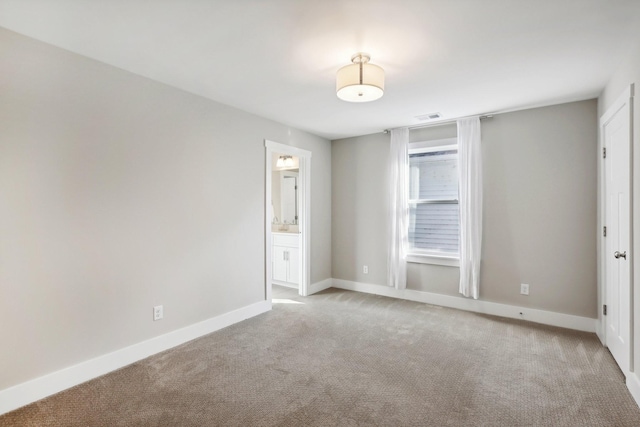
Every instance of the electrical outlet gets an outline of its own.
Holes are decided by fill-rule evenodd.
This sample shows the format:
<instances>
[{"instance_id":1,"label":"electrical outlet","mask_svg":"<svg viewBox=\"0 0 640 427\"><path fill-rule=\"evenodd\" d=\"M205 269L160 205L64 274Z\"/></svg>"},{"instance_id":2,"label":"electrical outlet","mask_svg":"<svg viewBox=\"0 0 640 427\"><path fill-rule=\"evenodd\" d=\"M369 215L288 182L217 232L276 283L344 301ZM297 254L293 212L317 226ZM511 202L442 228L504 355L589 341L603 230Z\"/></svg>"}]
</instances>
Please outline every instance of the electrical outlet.
<instances>
[{"instance_id":1,"label":"electrical outlet","mask_svg":"<svg viewBox=\"0 0 640 427\"><path fill-rule=\"evenodd\" d=\"M368 274L368 267L369 266L365 265L363 267L363 272L364 274Z\"/></svg>"},{"instance_id":2,"label":"electrical outlet","mask_svg":"<svg viewBox=\"0 0 640 427\"><path fill-rule=\"evenodd\" d=\"M163 318L163 306L161 305L157 306L156 305L153 309L153 320L155 321L159 320Z\"/></svg>"},{"instance_id":3,"label":"electrical outlet","mask_svg":"<svg viewBox=\"0 0 640 427\"><path fill-rule=\"evenodd\" d=\"M521 284L520 293L520 294L525 295L529 295L529 284Z\"/></svg>"}]
</instances>

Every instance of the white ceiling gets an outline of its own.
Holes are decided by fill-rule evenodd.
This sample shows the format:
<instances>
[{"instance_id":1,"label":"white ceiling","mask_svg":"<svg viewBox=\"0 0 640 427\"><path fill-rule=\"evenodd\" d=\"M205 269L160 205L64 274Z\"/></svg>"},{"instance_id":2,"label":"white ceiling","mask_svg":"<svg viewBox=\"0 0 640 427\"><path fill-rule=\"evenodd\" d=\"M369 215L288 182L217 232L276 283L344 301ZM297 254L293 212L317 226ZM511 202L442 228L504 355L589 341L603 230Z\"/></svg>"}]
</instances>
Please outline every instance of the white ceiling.
<instances>
[{"instance_id":1,"label":"white ceiling","mask_svg":"<svg viewBox=\"0 0 640 427\"><path fill-rule=\"evenodd\" d=\"M420 123L414 116L440 111L443 120L484 113L499 112L597 97L623 57L640 37L640 0L155 0L0 0L0 26L118 67L252 113L332 139L378 132L383 129ZM372 61L386 70L386 90L383 98L375 102L354 104L339 100L335 94L335 72L349 63L352 54L359 51L369 52Z\"/></svg>"}]
</instances>

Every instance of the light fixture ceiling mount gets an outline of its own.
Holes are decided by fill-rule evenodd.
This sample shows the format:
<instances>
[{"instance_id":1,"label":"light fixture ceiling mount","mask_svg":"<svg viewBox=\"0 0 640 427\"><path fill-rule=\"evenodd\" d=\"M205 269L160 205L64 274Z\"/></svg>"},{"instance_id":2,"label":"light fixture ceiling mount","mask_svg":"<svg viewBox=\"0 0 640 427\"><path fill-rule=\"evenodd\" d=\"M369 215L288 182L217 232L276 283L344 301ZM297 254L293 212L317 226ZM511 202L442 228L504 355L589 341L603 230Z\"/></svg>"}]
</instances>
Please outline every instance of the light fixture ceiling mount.
<instances>
[{"instance_id":1,"label":"light fixture ceiling mount","mask_svg":"<svg viewBox=\"0 0 640 427\"><path fill-rule=\"evenodd\" d=\"M384 71L381 67L369 63L370 59L370 54L360 52L355 54L351 58L352 64L340 68L337 73L336 84L336 92L338 97L343 100L351 102L368 102L378 99L383 96L384 90Z\"/></svg>"}]
</instances>

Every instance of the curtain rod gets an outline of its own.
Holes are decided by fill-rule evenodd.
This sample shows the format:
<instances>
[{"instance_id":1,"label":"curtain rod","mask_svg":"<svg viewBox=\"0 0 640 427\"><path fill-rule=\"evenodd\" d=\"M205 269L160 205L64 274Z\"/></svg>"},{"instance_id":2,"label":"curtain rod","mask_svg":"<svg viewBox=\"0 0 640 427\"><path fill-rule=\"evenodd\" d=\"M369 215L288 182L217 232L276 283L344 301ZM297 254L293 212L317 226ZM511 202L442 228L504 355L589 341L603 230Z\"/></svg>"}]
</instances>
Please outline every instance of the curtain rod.
<instances>
[{"instance_id":1,"label":"curtain rod","mask_svg":"<svg viewBox=\"0 0 640 427\"><path fill-rule=\"evenodd\" d=\"M422 128L439 126L456 123L459 119L471 117L475 116L468 116L459 118L436 122L437 123L433 123L411 126L406 127L410 130ZM487 114L479 116L480 120L490 119L493 118L493 114ZM393 128L391 129L383 129L383 133L387 134L393 129L400 129L398 128Z\"/></svg>"}]
</instances>

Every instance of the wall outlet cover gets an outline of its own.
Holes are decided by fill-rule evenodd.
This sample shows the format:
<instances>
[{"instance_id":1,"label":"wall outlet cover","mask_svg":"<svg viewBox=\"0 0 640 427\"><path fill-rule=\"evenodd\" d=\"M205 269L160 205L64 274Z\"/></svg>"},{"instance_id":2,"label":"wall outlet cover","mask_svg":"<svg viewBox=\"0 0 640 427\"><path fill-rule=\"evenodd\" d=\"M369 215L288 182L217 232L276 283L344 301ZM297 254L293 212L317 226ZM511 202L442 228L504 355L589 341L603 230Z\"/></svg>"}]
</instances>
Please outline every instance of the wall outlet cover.
<instances>
[{"instance_id":1,"label":"wall outlet cover","mask_svg":"<svg viewBox=\"0 0 640 427\"><path fill-rule=\"evenodd\" d=\"M153 320L155 321L159 320L163 318L163 306L161 305L157 306L154 306L153 311Z\"/></svg>"}]
</instances>

